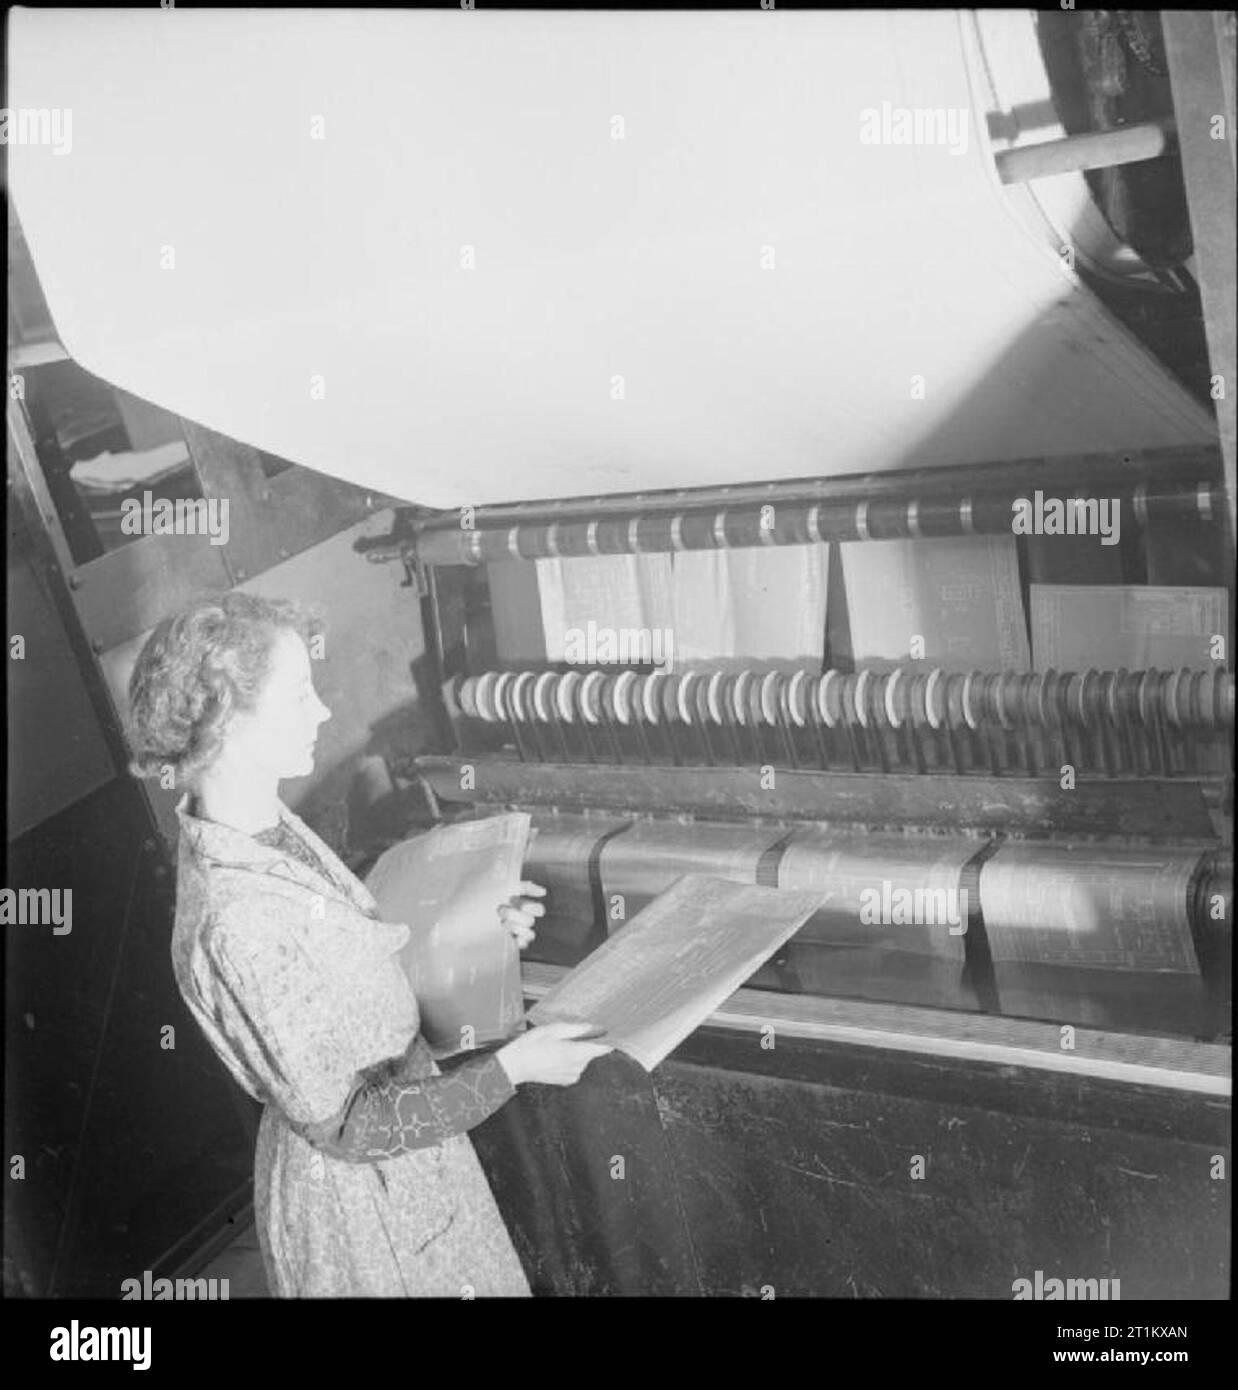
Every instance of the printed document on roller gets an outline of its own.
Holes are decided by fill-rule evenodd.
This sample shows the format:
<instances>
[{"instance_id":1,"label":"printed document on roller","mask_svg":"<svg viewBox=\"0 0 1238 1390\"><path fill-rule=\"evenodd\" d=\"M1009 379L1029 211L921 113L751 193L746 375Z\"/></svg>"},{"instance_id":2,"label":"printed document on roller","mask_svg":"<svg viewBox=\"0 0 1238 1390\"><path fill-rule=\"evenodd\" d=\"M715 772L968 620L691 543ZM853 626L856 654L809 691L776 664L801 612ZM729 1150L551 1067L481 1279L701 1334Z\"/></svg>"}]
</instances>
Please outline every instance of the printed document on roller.
<instances>
[{"instance_id":1,"label":"printed document on roller","mask_svg":"<svg viewBox=\"0 0 1238 1390\"><path fill-rule=\"evenodd\" d=\"M407 923L411 933L400 959L421 1010L421 1031L439 1055L509 1038L524 1018L518 946L498 915L498 906L516 894L529 837L530 817L524 813L514 813L440 827L385 851L366 880L384 920Z\"/></svg>"},{"instance_id":2,"label":"printed document on roller","mask_svg":"<svg viewBox=\"0 0 1238 1390\"><path fill-rule=\"evenodd\" d=\"M591 623L594 648L587 656L596 657L598 641L619 643L619 634L647 633L664 632L671 626L671 556L664 554L629 554L540 559L536 563L547 661L556 662L573 659L590 666L596 662L570 650L572 642L587 642ZM622 660L624 654L602 648L601 662Z\"/></svg>"},{"instance_id":3,"label":"printed document on roller","mask_svg":"<svg viewBox=\"0 0 1238 1390\"><path fill-rule=\"evenodd\" d=\"M1034 659L1037 670L1082 671L1088 670L1213 669L1212 640L1228 631L1228 595L1224 588L1129 585L1034 585L1029 586Z\"/></svg>"},{"instance_id":4,"label":"printed document on roller","mask_svg":"<svg viewBox=\"0 0 1238 1390\"><path fill-rule=\"evenodd\" d=\"M697 875L686 875L658 897L550 991L529 1013L529 1022L586 1021L605 1029L605 1040L651 1071L801 927L822 902L820 892L795 892L743 884Z\"/></svg>"},{"instance_id":5,"label":"printed document on roller","mask_svg":"<svg viewBox=\"0 0 1238 1390\"><path fill-rule=\"evenodd\" d=\"M669 655L673 661L759 660L819 668L824 650L828 548L824 543L651 554L540 559L536 565L546 656L552 662L569 658L568 633L588 634L592 622L597 642L603 631L631 634L669 630L673 635ZM623 660L629 654L601 652L598 661ZM665 639L652 651L655 658L667 650Z\"/></svg>"},{"instance_id":6,"label":"printed document on roller","mask_svg":"<svg viewBox=\"0 0 1238 1390\"><path fill-rule=\"evenodd\" d=\"M736 659L786 662L819 670L824 654L828 551L825 543L677 552L674 556L672 574L675 642L677 659L715 662Z\"/></svg>"},{"instance_id":7,"label":"printed document on roller","mask_svg":"<svg viewBox=\"0 0 1238 1390\"><path fill-rule=\"evenodd\" d=\"M1014 536L974 536L931 540L890 540L842 543L841 552L855 665L883 666L918 659L947 670L1029 670L1030 657L1027 627L1023 612Z\"/></svg>"}]
</instances>

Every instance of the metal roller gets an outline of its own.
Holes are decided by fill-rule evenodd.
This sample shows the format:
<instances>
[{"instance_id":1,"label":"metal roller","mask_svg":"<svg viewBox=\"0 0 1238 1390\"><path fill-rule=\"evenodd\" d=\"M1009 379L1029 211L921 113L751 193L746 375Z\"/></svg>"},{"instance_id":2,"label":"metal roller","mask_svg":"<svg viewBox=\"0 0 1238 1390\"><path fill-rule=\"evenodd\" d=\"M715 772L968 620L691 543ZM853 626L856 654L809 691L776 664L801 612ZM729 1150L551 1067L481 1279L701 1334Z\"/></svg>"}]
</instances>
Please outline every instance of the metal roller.
<instances>
[{"instance_id":1,"label":"metal roller","mask_svg":"<svg viewBox=\"0 0 1238 1390\"><path fill-rule=\"evenodd\" d=\"M520 756L663 764L780 764L833 770L1047 776L1066 763L1089 775L1120 777L1224 775L1234 723L1234 676L1223 669L952 672L911 662L891 669L849 672L694 666L680 671L490 671L449 681L442 687L445 710L463 728L474 722L507 728Z\"/></svg>"},{"instance_id":2,"label":"metal roller","mask_svg":"<svg viewBox=\"0 0 1238 1390\"><path fill-rule=\"evenodd\" d=\"M861 496L842 479L810 485L781 484L766 493L778 499L774 529L762 525L762 500L726 506L658 507L648 499L598 498L586 514L548 519L524 505L514 526L505 508L479 509L476 528L466 531L434 519L414 527L412 536L377 537L363 548L372 561L416 558L421 565L478 565L494 561L765 546L819 542L941 537L977 534L1009 535L1013 502L1028 495L1028 480L956 490L924 490L911 497L873 495L882 480L869 478ZM1223 513L1222 492L1215 483L1195 481L1130 482L1118 479L1104 485L1144 529L1155 522L1190 520L1215 526Z\"/></svg>"}]
</instances>

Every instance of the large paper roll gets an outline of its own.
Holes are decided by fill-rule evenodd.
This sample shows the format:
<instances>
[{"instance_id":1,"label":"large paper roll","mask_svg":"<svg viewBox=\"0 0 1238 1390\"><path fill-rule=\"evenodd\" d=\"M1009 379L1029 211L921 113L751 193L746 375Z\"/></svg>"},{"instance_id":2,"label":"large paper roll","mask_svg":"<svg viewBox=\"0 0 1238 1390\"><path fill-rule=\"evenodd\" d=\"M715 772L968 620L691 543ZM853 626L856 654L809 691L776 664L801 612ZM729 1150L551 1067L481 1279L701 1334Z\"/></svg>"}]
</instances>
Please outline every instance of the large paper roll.
<instances>
[{"instance_id":1,"label":"large paper roll","mask_svg":"<svg viewBox=\"0 0 1238 1390\"><path fill-rule=\"evenodd\" d=\"M777 871L778 886L790 889L818 889L822 896L821 907L801 932L804 940L827 944L875 947L963 962L969 907L962 871L979 850L978 842L957 838L868 835L798 830L785 847Z\"/></svg>"},{"instance_id":2,"label":"large paper roll","mask_svg":"<svg viewBox=\"0 0 1238 1390\"><path fill-rule=\"evenodd\" d=\"M696 822L685 824L663 821L637 821L624 833L604 843L600 858L600 875L609 931L614 932L684 874L696 873L743 883L777 886L774 847L786 833L776 827Z\"/></svg>"},{"instance_id":3,"label":"large paper roll","mask_svg":"<svg viewBox=\"0 0 1238 1390\"><path fill-rule=\"evenodd\" d=\"M980 869L980 898L1000 1006L1006 1015L1054 1019L1077 1025L1127 1031L1211 1035L1221 1026L1220 1011L1204 983L1188 914L1188 896L1200 859L1200 851L1171 848L1006 843Z\"/></svg>"},{"instance_id":4,"label":"large paper roll","mask_svg":"<svg viewBox=\"0 0 1238 1390\"><path fill-rule=\"evenodd\" d=\"M990 950L995 963L1007 962L1070 966L1078 968L1199 974L1199 966L1188 917L1188 889L1200 860L1199 850L1071 846L1040 843L1005 843L980 869L980 898Z\"/></svg>"},{"instance_id":5,"label":"large paper roll","mask_svg":"<svg viewBox=\"0 0 1238 1390\"><path fill-rule=\"evenodd\" d=\"M524 876L548 889L543 905L546 911L536 924L536 940L529 950L527 958L557 964L575 964L606 935L597 859L605 842L628 827L626 818L591 815L581 816L557 813L533 817L533 832L524 866Z\"/></svg>"},{"instance_id":6,"label":"large paper roll","mask_svg":"<svg viewBox=\"0 0 1238 1390\"><path fill-rule=\"evenodd\" d=\"M1030 16L939 11L559 14L348 11L160 11L15 10L10 17L10 108L46 119L47 143L9 142L9 172L17 209L62 342L85 368L139 396L273 454L416 502L447 506L1213 441L1214 422L1096 301L1068 266L1084 222L1044 191L1000 184L989 129L1050 106ZM1022 74L1016 96L1003 105L987 86L996 71ZM1018 139L1060 134L1050 123Z\"/></svg>"}]
</instances>

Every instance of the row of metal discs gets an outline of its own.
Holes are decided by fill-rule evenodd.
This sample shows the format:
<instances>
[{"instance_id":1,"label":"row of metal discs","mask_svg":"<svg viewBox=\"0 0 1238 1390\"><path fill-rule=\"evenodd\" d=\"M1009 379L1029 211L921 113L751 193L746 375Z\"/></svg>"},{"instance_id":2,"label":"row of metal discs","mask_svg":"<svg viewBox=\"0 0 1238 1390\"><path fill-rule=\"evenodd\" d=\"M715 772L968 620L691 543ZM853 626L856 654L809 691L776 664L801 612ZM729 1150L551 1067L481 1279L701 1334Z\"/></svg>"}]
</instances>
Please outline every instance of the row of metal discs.
<instances>
[{"instance_id":1,"label":"row of metal discs","mask_svg":"<svg viewBox=\"0 0 1238 1390\"><path fill-rule=\"evenodd\" d=\"M876 727L980 728L985 722L1010 730L1036 723L1044 727L1169 723L1173 727L1201 731L1232 729L1234 721L1234 675L1223 668L1070 673L950 672L917 664L882 672L866 669L856 673L693 669L681 672L509 671L454 678L447 694L459 713L488 722L614 724L681 722L688 725Z\"/></svg>"}]
</instances>

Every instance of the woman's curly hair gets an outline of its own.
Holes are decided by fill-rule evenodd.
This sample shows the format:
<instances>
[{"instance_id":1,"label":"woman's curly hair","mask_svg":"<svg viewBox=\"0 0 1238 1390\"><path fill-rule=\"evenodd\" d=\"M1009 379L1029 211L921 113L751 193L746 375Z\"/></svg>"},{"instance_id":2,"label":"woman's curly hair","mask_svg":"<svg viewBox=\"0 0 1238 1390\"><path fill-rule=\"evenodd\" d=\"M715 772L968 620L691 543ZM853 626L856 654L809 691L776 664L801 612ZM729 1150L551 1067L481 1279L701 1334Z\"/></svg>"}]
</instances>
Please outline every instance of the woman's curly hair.
<instances>
[{"instance_id":1,"label":"woman's curly hair","mask_svg":"<svg viewBox=\"0 0 1238 1390\"><path fill-rule=\"evenodd\" d=\"M189 786L217 757L235 712L252 709L269 672L271 656L278 633L291 630L308 642L322 629L316 615L296 602L234 591L199 601L157 625L142 649L129 680L131 771L138 777L157 777L170 767L178 785Z\"/></svg>"}]
</instances>

